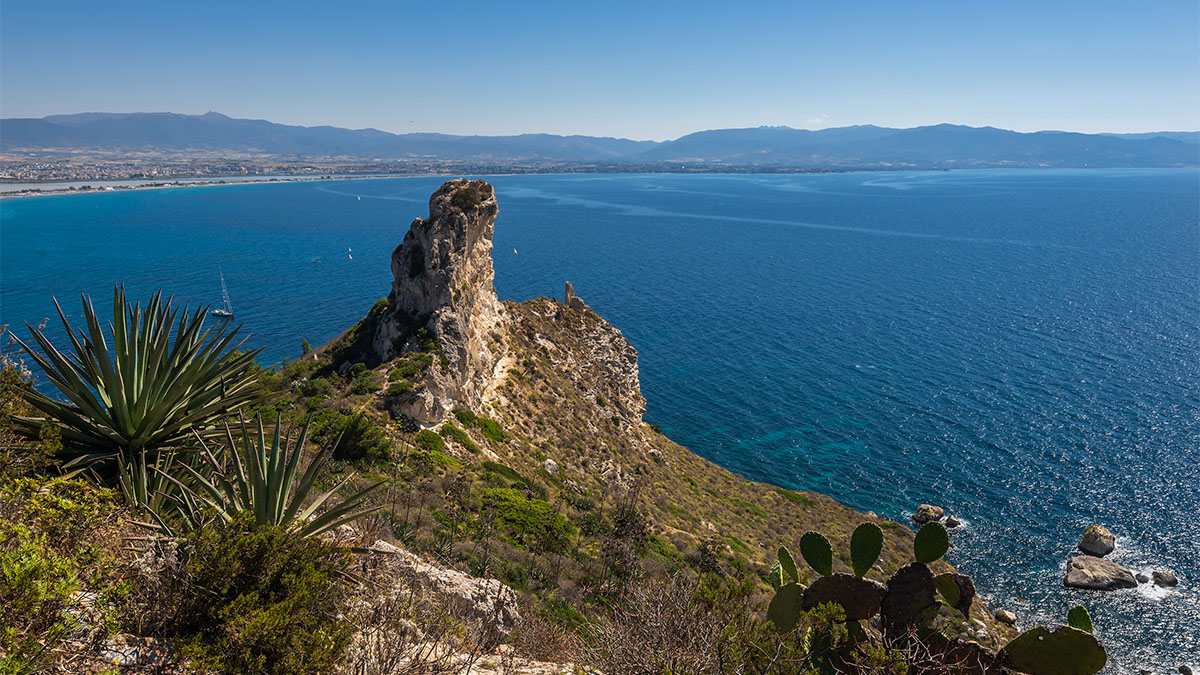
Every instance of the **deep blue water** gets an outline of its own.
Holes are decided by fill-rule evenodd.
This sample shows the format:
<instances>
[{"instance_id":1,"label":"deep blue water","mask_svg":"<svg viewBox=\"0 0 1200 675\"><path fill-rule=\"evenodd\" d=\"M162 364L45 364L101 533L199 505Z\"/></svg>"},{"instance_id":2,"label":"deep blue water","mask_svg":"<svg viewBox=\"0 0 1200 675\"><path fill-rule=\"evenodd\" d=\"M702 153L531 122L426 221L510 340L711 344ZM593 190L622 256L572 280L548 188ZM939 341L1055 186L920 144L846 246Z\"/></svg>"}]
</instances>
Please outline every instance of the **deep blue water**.
<instances>
[{"instance_id":1,"label":"deep blue water","mask_svg":"<svg viewBox=\"0 0 1200 675\"><path fill-rule=\"evenodd\" d=\"M706 458L756 479L828 493L853 506L903 520L919 502L936 502L967 522L948 559L971 575L994 607L1015 609L1022 623L1063 623L1069 605L1087 604L1118 665L1111 672L1200 662L1200 176L1196 171L1100 170L743 176L603 175L493 177L501 209L495 237L497 291L505 300L561 295L564 280L639 348L648 419ZM77 315L80 289L107 305L114 280L142 298L161 285L189 302L219 302L218 263L223 267L238 317L271 362L298 355L302 338L321 344L358 320L390 287L389 255L442 179L414 178L198 188L13 199L0 201L0 323L36 323L53 312L51 294ZM1137 569L1168 569L1181 578L1178 591L1083 593L1061 588L1062 567L1085 525L1103 522L1119 536L1115 559Z\"/></svg>"}]
</instances>

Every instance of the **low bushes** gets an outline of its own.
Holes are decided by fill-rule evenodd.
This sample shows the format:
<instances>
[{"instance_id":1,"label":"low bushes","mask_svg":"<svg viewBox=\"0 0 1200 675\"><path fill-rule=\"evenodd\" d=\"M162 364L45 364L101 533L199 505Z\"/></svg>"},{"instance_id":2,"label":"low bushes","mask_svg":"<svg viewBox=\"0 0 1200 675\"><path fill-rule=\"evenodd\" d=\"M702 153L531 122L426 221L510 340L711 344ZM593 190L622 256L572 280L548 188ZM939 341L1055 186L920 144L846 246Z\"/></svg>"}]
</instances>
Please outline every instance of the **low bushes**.
<instances>
[{"instance_id":1,"label":"low bushes","mask_svg":"<svg viewBox=\"0 0 1200 675\"><path fill-rule=\"evenodd\" d=\"M86 621L102 635L111 627L113 601L125 592L125 587L114 580L115 561L111 552L115 538L115 500L112 491L95 489L79 480L22 478L6 480L0 488L0 609L0 672L34 672L50 667L60 655L59 648L69 635ZM85 602L83 590L90 590L92 601Z\"/></svg>"},{"instance_id":2,"label":"low bushes","mask_svg":"<svg viewBox=\"0 0 1200 675\"><path fill-rule=\"evenodd\" d=\"M465 426L478 428L485 437L496 443L500 443L504 441L506 437L505 433L498 423L486 417L478 416L471 412L463 410L454 412L454 416Z\"/></svg>"},{"instance_id":3,"label":"low bushes","mask_svg":"<svg viewBox=\"0 0 1200 675\"><path fill-rule=\"evenodd\" d=\"M179 653L193 668L223 672L296 673L329 672L339 663L351 637L351 627L340 614L351 591L341 576L350 559L344 551L320 539L298 537L275 525L253 527L253 519L245 514L227 524L216 524L192 532L179 544L179 564L165 568L155 586L154 604L167 610L158 631L178 641Z\"/></svg>"},{"instance_id":4,"label":"low bushes","mask_svg":"<svg viewBox=\"0 0 1200 675\"><path fill-rule=\"evenodd\" d=\"M392 443L380 428L364 415L351 415L332 409L322 409L312 417L310 428L310 434L314 441L324 444L338 443L332 455L334 460L347 462L371 464L386 461L391 458Z\"/></svg>"},{"instance_id":5,"label":"low bushes","mask_svg":"<svg viewBox=\"0 0 1200 675\"><path fill-rule=\"evenodd\" d=\"M484 491L482 498L484 506L495 511L497 522L508 529L518 543L536 551L560 553L566 550L577 529L570 521L553 509L550 504L539 499L530 499L520 492L510 488L491 488Z\"/></svg>"}]
</instances>

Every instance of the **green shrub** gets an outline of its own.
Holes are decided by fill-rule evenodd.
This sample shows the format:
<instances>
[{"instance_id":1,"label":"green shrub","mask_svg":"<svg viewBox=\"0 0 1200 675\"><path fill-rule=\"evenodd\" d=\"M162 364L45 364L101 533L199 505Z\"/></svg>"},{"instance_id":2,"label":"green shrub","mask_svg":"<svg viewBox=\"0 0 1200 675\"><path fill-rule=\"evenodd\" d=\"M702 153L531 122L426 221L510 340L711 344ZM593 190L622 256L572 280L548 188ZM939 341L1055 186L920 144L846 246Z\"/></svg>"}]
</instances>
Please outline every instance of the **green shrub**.
<instances>
[{"instance_id":1,"label":"green shrub","mask_svg":"<svg viewBox=\"0 0 1200 675\"><path fill-rule=\"evenodd\" d=\"M314 415L310 423L310 434L314 441L323 444L332 444L340 436L341 440L335 448L332 456L333 460L371 464L389 460L392 455L392 443L386 436L383 430L364 414L350 415L331 409L323 409Z\"/></svg>"},{"instance_id":2,"label":"green shrub","mask_svg":"<svg viewBox=\"0 0 1200 675\"><path fill-rule=\"evenodd\" d=\"M566 550L576 530L575 526L546 502L539 499L529 499L521 492L508 488L489 488L483 494L483 503L486 508L495 510L497 523L508 529L519 544L537 551L561 553Z\"/></svg>"},{"instance_id":3,"label":"green shrub","mask_svg":"<svg viewBox=\"0 0 1200 675\"><path fill-rule=\"evenodd\" d=\"M298 537L275 525L255 527L248 513L227 524L216 524L191 532L180 545L181 566L165 573L179 576L162 585L164 595L158 603L173 610L163 628L179 640L180 654L193 668L223 672L288 673L330 672L340 663L352 630L340 613L350 592L340 575L350 561L347 553L317 538Z\"/></svg>"},{"instance_id":4,"label":"green shrub","mask_svg":"<svg viewBox=\"0 0 1200 675\"><path fill-rule=\"evenodd\" d=\"M456 458L443 452L434 450L416 450L409 456L429 466L442 467L453 470L458 470L462 469L462 463Z\"/></svg>"},{"instance_id":5,"label":"green shrub","mask_svg":"<svg viewBox=\"0 0 1200 675\"><path fill-rule=\"evenodd\" d=\"M464 426L472 426L478 428L485 437L494 442L499 443L504 441L506 436L503 430L497 422L488 418L476 415L469 411L457 411L453 414Z\"/></svg>"},{"instance_id":6,"label":"green shrub","mask_svg":"<svg viewBox=\"0 0 1200 675\"><path fill-rule=\"evenodd\" d=\"M482 417L478 417L478 427L483 435L494 442L503 442L506 436L504 432L498 423L490 419Z\"/></svg>"},{"instance_id":7,"label":"green shrub","mask_svg":"<svg viewBox=\"0 0 1200 675\"><path fill-rule=\"evenodd\" d=\"M441 354L443 350L441 343L427 328L423 327L418 329L416 334L418 347L419 350L428 354Z\"/></svg>"},{"instance_id":8,"label":"green shrub","mask_svg":"<svg viewBox=\"0 0 1200 675\"><path fill-rule=\"evenodd\" d=\"M812 499L806 495L802 493L781 488L776 488L777 493L789 501L802 506L808 506L812 504Z\"/></svg>"},{"instance_id":9,"label":"green shrub","mask_svg":"<svg viewBox=\"0 0 1200 675\"><path fill-rule=\"evenodd\" d=\"M482 196L475 188L467 188L457 191L451 199L453 205L461 210L466 211L474 208L478 206L482 203Z\"/></svg>"},{"instance_id":10,"label":"green shrub","mask_svg":"<svg viewBox=\"0 0 1200 675\"><path fill-rule=\"evenodd\" d=\"M433 358L432 354L420 353L412 353L397 360L396 364L389 372L389 379L413 379L421 373L432 364Z\"/></svg>"},{"instance_id":11,"label":"green shrub","mask_svg":"<svg viewBox=\"0 0 1200 675\"><path fill-rule=\"evenodd\" d=\"M427 429L423 429L415 435L414 442L417 447L423 450L433 452L445 452L445 441L436 433Z\"/></svg>"},{"instance_id":12,"label":"green shrub","mask_svg":"<svg viewBox=\"0 0 1200 675\"><path fill-rule=\"evenodd\" d=\"M482 467L487 471L504 477L519 483L525 483L526 481L522 475L514 469L505 465L490 460L486 460L482 463Z\"/></svg>"},{"instance_id":13,"label":"green shrub","mask_svg":"<svg viewBox=\"0 0 1200 675\"><path fill-rule=\"evenodd\" d=\"M299 386L297 392L306 397L323 396L331 396L334 392L334 386L327 378L314 378L304 382Z\"/></svg>"},{"instance_id":14,"label":"green shrub","mask_svg":"<svg viewBox=\"0 0 1200 675\"><path fill-rule=\"evenodd\" d=\"M103 537L116 537L113 528L107 526L115 509L113 492L93 488L80 480L56 478L45 482L34 479L16 479L5 482L0 489L0 611L0 673L49 671L60 653L57 648L79 624L84 616L90 616L103 635L111 626L113 601L125 592L125 585L114 583L116 563ZM95 604L89 609L76 592L86 590L94 593Z\"/></svg>"},{"instance_id":15,"label":"green shrub","mask_svg":"<svg viewBox=\"0 0 1200 675\"><path fill-rule=\"evenodd\" d=\"M352 365L349 370L349 378L357 378L367 373L368 371L366 364L359 362Z\"/></svg>"},{"instance_id":16,"label":"green shrub","mask_svg":"<svg viewBox=\"0 0 1200 675\"><path fill-rule=\"evenodd\" d=\"M411 381L401 379L403 380L394 381L390 383L386 391L386 396L398 396L413 390L415 386Z\"/></svg>"},{"instance_id":17,"label":"green shrub","mask_svg":"<svg viewBox=\"0 0 1200 675\"><path fill-rule=\"evenodd\" d=\"M439 433L444 438L453 440L471 453L479 453L479 448L465 432L449 423L444 424Z\"/></svg>"},{"instance_id":18,"label":"green shrub","mask_svg":"<svg viewBox=\"0 0 1200 675\"><path fill-rule=\"evenodd\" d=\"M351 394L358 395L373 393L382 389L382 385L378 384L374 379L371 373L366 373L354 381L351 387Z\"/></svg>"}]
</instances>

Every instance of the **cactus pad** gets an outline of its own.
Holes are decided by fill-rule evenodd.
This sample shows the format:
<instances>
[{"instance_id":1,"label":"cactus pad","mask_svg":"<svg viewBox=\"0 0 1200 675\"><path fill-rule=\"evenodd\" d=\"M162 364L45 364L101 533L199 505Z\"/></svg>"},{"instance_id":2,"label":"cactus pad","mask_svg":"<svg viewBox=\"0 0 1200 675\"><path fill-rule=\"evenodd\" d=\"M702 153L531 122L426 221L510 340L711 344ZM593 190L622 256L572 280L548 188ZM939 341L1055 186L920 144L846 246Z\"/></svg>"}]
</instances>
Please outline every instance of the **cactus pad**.
<instances>
[{"instance_id":1,"label":"cactus pad","mask_svg":"<svg viewBox=\"0 0 1200 675\"><path fill-rule=\"evenodd\" d=\"M1037 627L1023 633L1007 645L1002 651L1010 668L1033 675L1093 675L1101 670L1107 662L1106 652L1097 639L1089 633L1066 625L1052 632L1043 627Z\"/></svg>"},{"instance_id":2,"label":"cactus pad","mask_svg":"<svg viewBox=\"0 0 1200 675\"><path fill-rule=\"evenodd\" d=\"M850 551L852 564L855 575L862 577L870 570L877 560L881 552L884 538L882 530L873 523L863 523L855 529L850 542Z\"/></svg>"},{"instance_id":3,"label":"cactus pad","mask_svg":"<svg viewBox=\"0 0 1200 675\"><path fill-rule=\"evenodd\" d=\"M801 538L800 545L801 554L808 565L821 575L826 576L833 574L832 550L829 541L820 533L813 531L809 531Z\"/></svg>"},{"instance_id":4,"label":"cactus pad","mask_svg":"<svg viewBox=\"0 0 1200 675\"><path fill-rule=\"evenodd\" d=\"M768 573L768 579L773 589L777 590L784 585L785 582L781 565L777 560Z\"/></svg>"},{"instance_id":5,"label":"cactus pad","mask_svg":"<svg viewBox=\"0 0 1200 675\"><path fill-rule=\"evenodd\" d=\"M940 522L930 521L921 527L914 540L914 554L919 563L929 564L941 558L949 549L950 545L948 532Z\"/></svg>"},{"instance_id":6,"label":"cactus pad","mask_svg":"<svg viewBox=\"0 0 1200 675\"><path fill-rule=\"evenodd\" d=\"M1069 610L1068 615L1068 625L1075 628L1090 633L1094 633L1093 624L1088 610L1083 605L1078 605Z\"/></svg>"},{"instance_id":7,"label":"cactus pad","mask_svg":"<svg viewBox=\"0 0 1200 675\"><path fill-rule=\"evenodd\" d=\"M802 611L801 605L803 593L803 589L796 583L788 583L779 588L768 606L767 617L772 622L779 633L785 633L795 626Z\"/></svg>"},{"instance_id":8,"label":"cactus pad","mask_svg":"<svg viewBox=\"0 0 1200 675\"><path fill-rule=\"evenodd\" d=\"M804 591L802 602L802 609L809 610L821 604L833 603L842 607L845 613L845 619L850 622L868 619L878 614L886 589L881 583L848 574L835 574L830 576L821 577Z\"/></svg>"},{"instance_id":9,"label":"cactus pad","mask_svg":"<svg viewBox=\"0 0 1200 675\"><path fill-rule=\"evenodd\" d=\"M933 584L944 600L946 604L954 608L964 615L969 617L969 611L973 600L976 594L972 579L968 576L955 573L945 573L933 577Z\"/></svg>"},{"instance_id":10,"label":"cactus pad","mask_svg":"<svg viewBox=\"0 0 1200 675\"><path fill-rule=\"evenodd\" d=\"M790 551L785 547L780 547L778 552L779 562L782 570L790 581L795 582L799 582L799 575L796 563Z\"/></svg>"}]
</instances>

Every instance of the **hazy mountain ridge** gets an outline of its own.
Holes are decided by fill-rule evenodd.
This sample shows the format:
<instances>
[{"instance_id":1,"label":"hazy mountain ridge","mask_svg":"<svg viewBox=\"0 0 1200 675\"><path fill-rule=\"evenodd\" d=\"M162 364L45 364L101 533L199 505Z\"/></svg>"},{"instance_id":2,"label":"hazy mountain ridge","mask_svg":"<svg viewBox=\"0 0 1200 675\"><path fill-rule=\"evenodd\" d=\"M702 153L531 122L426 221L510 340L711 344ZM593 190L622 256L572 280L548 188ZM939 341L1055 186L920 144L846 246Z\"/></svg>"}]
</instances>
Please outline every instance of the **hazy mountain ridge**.
<instances>
[{"instance_id":1,"label":"hazy mountain ridge","mask_svg":"<svg viewBox=\"0 0 1200 675\"><path fill-rule=\"evenodd\" d=\"M943 124L905 129L863 125L813 131L783 127L707 130L662 142L576 135L526 134L507 136L462 136L434 133L394 134L370 128L353 130L329 126L306 127L279 124L263 120L236 119L212 111L201 116L170 113L87 113L51 116L39 119L13 118L0 120L0 151L193 151L250 153L278 156L400 160L404 159L629 163L634 164L687 162L718 165L781 167L855 167L906 166L934 168L1004 166L1093 167L1104 166L1163 167L1200 165L1200 132L1154 132L1142 134L1086 134L1056 131L1024 133L995 128Z\"/></svg>"}]
</instances>

